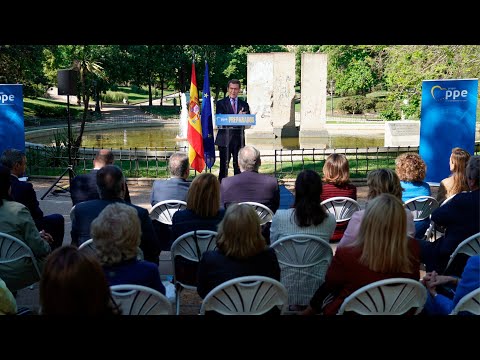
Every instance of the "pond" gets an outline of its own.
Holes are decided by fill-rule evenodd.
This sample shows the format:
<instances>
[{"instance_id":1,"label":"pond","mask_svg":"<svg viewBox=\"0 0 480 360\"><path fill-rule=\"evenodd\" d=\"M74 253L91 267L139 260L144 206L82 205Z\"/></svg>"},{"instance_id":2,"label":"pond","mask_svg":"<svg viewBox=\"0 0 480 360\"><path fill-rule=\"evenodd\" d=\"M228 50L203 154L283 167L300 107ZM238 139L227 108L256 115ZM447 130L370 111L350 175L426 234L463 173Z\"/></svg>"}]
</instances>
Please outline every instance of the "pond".
<instances>
[{"instance_id":1,"label":"pond","mask_svg":"<svg viewBox=\"0 0 480 360\"><path fill-rule=\"evenodd\" d=\"M175 126L168 127L143 127L137 128L125 127L119 123L115 129L107 129L85 132L83 136L82 146L86 147L105 148L129 148L162 147L173 148L175 145L181 147L187 145L186 141L179 141L176 138L179 129ZM310 138L304 141L298 138L266 139L253 139L247 143L255 146L261 149L282 149L319 148L358 148L383 146L384 138L382 134L375 134L370 136L335 135L323 138ZM44 144L50 144L52 141L52 135L36 138L34 142Z\"/></svg>"}]
</instances>

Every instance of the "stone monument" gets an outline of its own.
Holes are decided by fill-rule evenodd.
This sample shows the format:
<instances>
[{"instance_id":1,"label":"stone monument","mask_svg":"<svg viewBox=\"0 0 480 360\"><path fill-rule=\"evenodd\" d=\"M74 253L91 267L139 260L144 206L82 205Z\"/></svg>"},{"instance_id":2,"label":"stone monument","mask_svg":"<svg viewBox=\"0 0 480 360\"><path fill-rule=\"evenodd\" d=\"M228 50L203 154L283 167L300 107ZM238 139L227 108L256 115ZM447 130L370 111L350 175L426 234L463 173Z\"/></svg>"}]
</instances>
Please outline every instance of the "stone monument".
<instances>
[{"instance_id":1,"label":"stone monument","mask_svg":"<svg viewBox=\"0 0 480 360\"><path fill-rule=\"evenodd\" d=\"M301 64L301 101L300 124L300 138L323 137L328 137L328 132L326 129L326 102L327 80L327 55L315 53L303 53Z\"/></svg>"},{"instance_id":2,"label":"stone monument","mask_svg":"<svg viewBox=\"0 0 480 360\"><path fill-rule=\"evenodd\" d=\"M410 120L404 120L400 121L385 121L385 132L384 145L385 147L410 146L419 146L420 130L420 121Z\"/></svg>"}]
</instances>

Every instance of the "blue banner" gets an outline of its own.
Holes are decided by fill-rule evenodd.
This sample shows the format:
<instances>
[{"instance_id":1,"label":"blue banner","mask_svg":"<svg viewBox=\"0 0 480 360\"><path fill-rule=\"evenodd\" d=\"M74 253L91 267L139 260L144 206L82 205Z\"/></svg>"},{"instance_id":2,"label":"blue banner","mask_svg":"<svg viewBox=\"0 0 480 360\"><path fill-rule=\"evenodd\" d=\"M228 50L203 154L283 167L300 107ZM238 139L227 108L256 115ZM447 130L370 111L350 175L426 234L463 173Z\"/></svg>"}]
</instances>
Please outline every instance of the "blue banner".
<instances>
[{"instance_id":1,"label":"blue banner","mask_svg":"<svg viewBox=\"0 0 480 360\"><path fill-rule=\"evenodd\" d=\"M25 152L24 112L23 114L23 89L21 84L0 84L0 156L6 148L14 148Z\"/></svg>"},{"instance_id":2,"label":"blue banner","mask_svg":"<svg viewBox=\"0 0 480 360\"><path fill-rule=\"evenodd\" d=\"M216 114L215 117L217 126L244 126L255 125L256 121L255 114Z\"/></svg>"},{"instance_id":3,"label":"blue banner","mask_svg":"<svg viewBox=\"0 0 480 360\"><path fill-rule=\"evenodd\" d=\"M449 161L452 148L459 147L467 151L472 155L474 154L476 115L478 92L478 79L465 79L461 80L425 80L422 84L422 96L419 153L427 165L426 182L437 183L450 175Z\"/></svg>"}]
</instances>

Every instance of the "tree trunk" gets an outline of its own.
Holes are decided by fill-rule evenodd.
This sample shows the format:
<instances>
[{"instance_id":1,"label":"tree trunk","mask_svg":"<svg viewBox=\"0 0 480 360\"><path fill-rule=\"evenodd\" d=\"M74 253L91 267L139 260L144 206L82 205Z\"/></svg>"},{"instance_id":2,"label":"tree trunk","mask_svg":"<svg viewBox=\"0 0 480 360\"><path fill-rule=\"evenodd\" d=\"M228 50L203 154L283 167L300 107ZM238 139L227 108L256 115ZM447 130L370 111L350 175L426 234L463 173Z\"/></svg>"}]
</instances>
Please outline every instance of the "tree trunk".
<instances>
[{"instance_id":1,"label":"tree trunk","mask_svg":"<svg viewBox=\"0 0 480 360\"><path fill-rule=\"evenodd\" d=\"M162 76L160 83L161 90L160 99L160 106L163 106L163 102L164 90L164 77Z\"/></svg>"},{"instance_id":2,"label":"tree trunk","mask_svg":"<svg viewBox=\"0 0 480 360\"><path fill-rule=\"evenodd\" d=\"M149 95L149 105L150 107L153 106L152 95L151 78L149 75L148 87Z\"/></svg>"}]
</instances>

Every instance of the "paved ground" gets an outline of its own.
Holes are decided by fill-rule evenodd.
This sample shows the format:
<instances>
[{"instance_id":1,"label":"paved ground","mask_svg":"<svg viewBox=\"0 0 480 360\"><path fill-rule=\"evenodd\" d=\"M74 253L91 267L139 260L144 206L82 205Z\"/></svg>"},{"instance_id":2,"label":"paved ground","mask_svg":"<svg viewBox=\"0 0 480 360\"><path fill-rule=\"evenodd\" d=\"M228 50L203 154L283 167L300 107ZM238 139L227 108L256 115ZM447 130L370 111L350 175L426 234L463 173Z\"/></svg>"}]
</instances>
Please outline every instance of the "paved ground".
<instances>
[{"instance_id":1,"label":"paved ground","mask_svg":"<svg viewBox=\"0 0 480 360\"><path fill-rule=\"evenodd\" d=\"M55 191L51 191L42 201L40 199L54 182L54 179L33 179L32 182L37 194L37 198L40 203L40 207L46 215L53 213L59 213L63 215L65 219L65 230L64 245L70 244L71 239L70 234L71 226L70 215L69 215L72 205L69 193L59 193ZM131 199L133 203L148 210L151 208L150 202L151 185L147 182L146 186L138 185L138 182L130 180L128 184ZM201 300L195 292L186 290L182 292L181 303L181 315L197 315L200 306ZM34 310L38 310L39 305L38 294L38 284L35 284L34 289L25 289L18 292L17 299L18 306L26 306ZM163 279L172 274L169 252L161 252L159 270ZM357 186L357 196L360 204L363 208L366 202L367 190L367 186ZM291 188L292 182L286 183L287 188ZM337 247L332 245L333 251ZM432 188L435 193L436 188Z\"/></svg>"}]
</instances>

